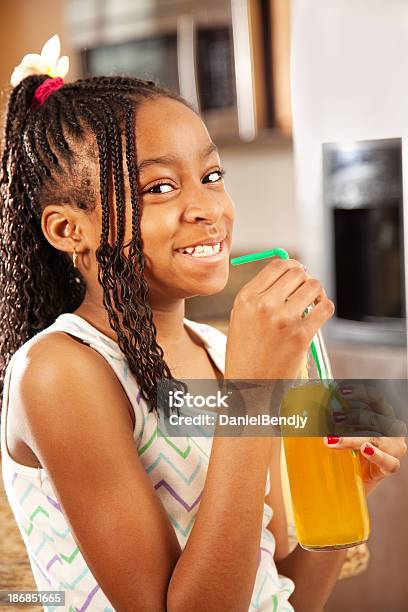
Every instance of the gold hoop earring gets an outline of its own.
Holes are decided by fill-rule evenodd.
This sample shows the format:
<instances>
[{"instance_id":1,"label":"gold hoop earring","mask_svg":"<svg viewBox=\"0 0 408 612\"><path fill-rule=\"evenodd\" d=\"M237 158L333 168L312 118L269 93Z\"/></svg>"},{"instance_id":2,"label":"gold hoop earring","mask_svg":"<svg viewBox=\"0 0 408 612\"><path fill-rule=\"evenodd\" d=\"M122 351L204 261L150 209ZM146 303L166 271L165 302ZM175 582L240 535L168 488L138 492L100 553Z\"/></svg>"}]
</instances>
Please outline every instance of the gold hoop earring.
<instances>
[{"instance_id":1,"label":"gold hoop earring","mask_svg":"<svg viewBox=\"0 0 408 612\"><path fill-rule=\"evenodd\" d=\"M79 267L77 266L78 258L78 254L76 252L76 247L74 247L74 250L72 259L73 263L73 267L75 268Z\"/></svg>"}]
</instances>

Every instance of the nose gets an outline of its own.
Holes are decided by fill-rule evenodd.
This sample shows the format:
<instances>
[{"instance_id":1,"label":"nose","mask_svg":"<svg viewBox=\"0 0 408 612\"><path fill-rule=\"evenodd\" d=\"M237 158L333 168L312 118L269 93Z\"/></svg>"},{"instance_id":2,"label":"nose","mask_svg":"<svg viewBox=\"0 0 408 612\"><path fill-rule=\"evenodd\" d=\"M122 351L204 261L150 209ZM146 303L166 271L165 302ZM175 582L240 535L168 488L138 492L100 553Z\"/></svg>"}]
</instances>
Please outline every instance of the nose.
<instances>
[{"instance_id":1,"label":"nose","mask_svg":"<svg viewBox=\"0 0 408 612\"><path fill-rule=\"evenodd\" d=\"M185 207L183 216L185 221L192 223L203 220L210 224L216 223L222 216L224 208L222 203L219 201L218 194L214 193L205 193L205 186L201 184L201 188L190 190L188 194L186 192L187 202Z\"/></svg>"}]
</instances>

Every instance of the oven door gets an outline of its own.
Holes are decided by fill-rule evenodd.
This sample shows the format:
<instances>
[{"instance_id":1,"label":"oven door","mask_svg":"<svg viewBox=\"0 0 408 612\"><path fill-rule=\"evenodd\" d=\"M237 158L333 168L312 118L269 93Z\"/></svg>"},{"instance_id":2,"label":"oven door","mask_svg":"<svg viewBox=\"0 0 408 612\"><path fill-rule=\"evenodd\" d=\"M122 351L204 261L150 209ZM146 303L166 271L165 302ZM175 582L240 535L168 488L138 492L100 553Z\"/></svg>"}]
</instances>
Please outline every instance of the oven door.
<instances>
[{"instance_id":1,"label":"oven door","mask_svg":"<svg viewBox=\"0 0 408 612\"><path fill-rule=\"evenodd\" d=\"M82 75L127 74L153 80L185 97L201 114L213 138L240 138L248 141L255 138L259 129L267 127L266 108L266 89L268 82L264 72L261 24L262 17L259 0L209 0L203 4L178 0L159 0L152 11L151 5L141 2L135 10L130 3L120 0L106 3L105 12L94 12L87 1L88 11L72 10L79 0L71 0L71 29L74 42L81 55ZM83 18L75 21L81 13Z\"/></svg>"}]
</instances>

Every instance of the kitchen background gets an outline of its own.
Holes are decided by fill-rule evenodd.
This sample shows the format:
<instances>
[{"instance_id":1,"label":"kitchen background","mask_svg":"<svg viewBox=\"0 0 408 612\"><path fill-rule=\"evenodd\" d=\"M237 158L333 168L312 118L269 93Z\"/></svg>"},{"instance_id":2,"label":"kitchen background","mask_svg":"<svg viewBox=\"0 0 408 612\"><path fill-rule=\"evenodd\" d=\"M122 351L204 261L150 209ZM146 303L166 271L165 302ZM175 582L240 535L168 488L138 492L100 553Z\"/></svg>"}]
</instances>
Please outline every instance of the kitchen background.
<instances>
[{"instance_id":1,"label":"kitchen background","mask_svg":"<svg viewBox=\"0 0 408 612\"><path fill-rule=\"evenodd\" d=\"M405 273L403 190L408 174L405 147L407 126L408 8L403 0L330 0L204 0L197 2L178 0L44 0L34 3L27 0L2 0L0 7L0 113L12 69L27 52L39 52L43 43L56 32L61 36L63 54L70 55L70 81L88 72L127 71L157 79L177 88L200 108L227 172L225 183L236 205L233 256L279 246L306 264L311 274L320 278L340 313L323 330L336 377L406 378ZM408 540L405 518L408 512L408 469L406 460L399 473L389 478L369 500L372 524L369 546L371 556L367 569L357 576L339 581L325 609L329 612L366 609L400 612L407 609L408 587L403 570ZM0 588L35 589L25 550L4 496L0 496L0 540L3 554L0 558ZM260 263L232 268L228 286L218 295L188 300L185 315L228 331L229 314L236 291L264 265Z\"/></svg>"}]
</instances>

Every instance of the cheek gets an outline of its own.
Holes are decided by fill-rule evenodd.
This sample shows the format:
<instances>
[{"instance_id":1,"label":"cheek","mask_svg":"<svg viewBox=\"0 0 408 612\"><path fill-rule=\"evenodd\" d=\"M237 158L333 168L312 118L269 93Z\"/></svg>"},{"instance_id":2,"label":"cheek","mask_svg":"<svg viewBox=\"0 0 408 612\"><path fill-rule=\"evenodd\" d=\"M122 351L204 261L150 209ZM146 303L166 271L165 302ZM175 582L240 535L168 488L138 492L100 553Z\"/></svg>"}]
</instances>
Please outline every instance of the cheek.
<instances>
[{"instance_id":1,"label":"cheek","mask_svg":"<svg viewBox=\"0 0 408 612\"><path fill-rule=\"evenodd\" d=\"M235 218L235 213L236 209L235 204L230 195L228 193L227 195L227 203L225 209L225 214L231 222L234 222Z\"/></svg>"},{"instance_id":2,"label":"cheek","mask_svg":"<svg viewBox=\"0 0 408 612\"><path fill-rule=\"evenodd\" d=\"M161 259L160 255L165 258L173 247L174 237L177 231L177 217L173 214L166 214L162 211L154 210L149 210L145 208L141 217L140 226L143 249L144 254L154 260Z\"/></svg>"}]
</instances>

